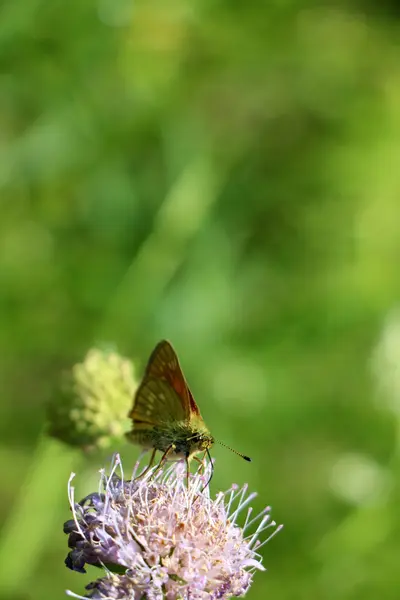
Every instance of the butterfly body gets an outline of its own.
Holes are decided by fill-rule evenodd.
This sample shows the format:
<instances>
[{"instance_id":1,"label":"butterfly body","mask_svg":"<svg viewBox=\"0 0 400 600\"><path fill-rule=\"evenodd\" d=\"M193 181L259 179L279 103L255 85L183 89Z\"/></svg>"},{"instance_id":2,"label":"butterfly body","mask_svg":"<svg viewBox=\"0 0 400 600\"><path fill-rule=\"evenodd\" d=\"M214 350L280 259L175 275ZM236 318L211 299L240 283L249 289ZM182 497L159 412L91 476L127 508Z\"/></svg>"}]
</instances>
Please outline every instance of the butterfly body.
<instances>
[{"instance_id":1,"label":"butterfly body","mask_svg":"<svg viewBox=\"0 0 400 600\"><path fill-rule=\"evenodd\" d=\"M145 448L149 449L154 448L164 453L170 448L169 460L184 458L192 458L195 454L205 451L213 445L214 441L208 430L188 421L180 421L172 423L165 422L148 429L135 429L128 434L129 439Z\"/></svg>"},{"instance_id":2,"label":"butterfly body","mask_svg":"<svg viewBox=\"0 0 400 600\"><path fill-rule=\"evenodd\" d=\"M135 395L133 406L128 416L133 420L133 430L126 435L129 440L140 445L146 449L153 449L152 461L156 450L162 451L163 455L162 461L183 458L188 462L199 452L206 452L215 443L206 426L181 370L177 356L170 343L164 340L158 344L151 355L147 365L143 379Z\"/></svg>"}]
</instances>

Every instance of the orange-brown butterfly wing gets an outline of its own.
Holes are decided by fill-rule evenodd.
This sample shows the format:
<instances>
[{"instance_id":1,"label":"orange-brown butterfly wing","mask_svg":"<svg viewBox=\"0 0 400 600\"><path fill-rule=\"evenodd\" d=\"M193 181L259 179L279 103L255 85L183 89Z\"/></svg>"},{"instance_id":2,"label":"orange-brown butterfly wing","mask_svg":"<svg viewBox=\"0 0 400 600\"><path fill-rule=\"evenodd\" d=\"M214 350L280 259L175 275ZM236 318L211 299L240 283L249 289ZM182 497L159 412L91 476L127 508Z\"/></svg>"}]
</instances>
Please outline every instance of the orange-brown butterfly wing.
<instances>
[{"instance_id":1,"label":"orange-brown butterfly wing","mask_svg":"<svg viewBox=\"0 0 400 600\"><path fill-rule=\"evenodd\" d=\"M132 410L128 416L133 419L136 428L145 428L156 425L162 422L173 420L189 420L194 417L201 419L200 411L189 389L180 366L176 353L168 341L162 340L153 351L148 362L142 382L136 393Z\"/></svg>"},{"instance_id":2,"label":"orange-brown butterfly wing","mask_svg":"<svg viewBox=\"0 0 400 600\"><path fill-rule=\"evenodd\" d=\"M145 429L168 422L185 420L185 415L180 398L169 384L165 381L161 379L147 378L141 385L137 391L132 410L129 415L133 420L136 428Z\"/></svg>"}]
</instances>

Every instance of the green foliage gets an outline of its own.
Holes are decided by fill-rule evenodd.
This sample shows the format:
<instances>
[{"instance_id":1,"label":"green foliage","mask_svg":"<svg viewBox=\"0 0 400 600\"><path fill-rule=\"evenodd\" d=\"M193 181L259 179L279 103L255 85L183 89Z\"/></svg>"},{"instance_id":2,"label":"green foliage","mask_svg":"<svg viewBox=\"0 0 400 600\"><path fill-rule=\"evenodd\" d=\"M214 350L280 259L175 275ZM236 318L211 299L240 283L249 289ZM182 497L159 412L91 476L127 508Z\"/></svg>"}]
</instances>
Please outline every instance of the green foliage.
<instances>
[{"instance_id":1,"label":"green foliage","mask_svg":"<svg viewBox=\"0 0 400 600\"><path fill-rule=\"evenodd\" d=\"M310 2L217 2L177 0L72 0L68 1L14 0L0 5L1 84L0 365L2 386L0 455L3 464L0 546L0 596L11 600L63 598L64 588L77 588L76 576L63 566L67 550L61 524L69 518L66 485L71 469L85 473L88 487L77 492L80 498L94 489L97 469L110 461L107 453L78 458L43 436L45 408L63 370L82 360L90 346L110 341L140 369L156 342L164 336L173 342L206 422L215 437L253 458L251 465L218 446L213 490L247 481L260 492L259 503L272 503L274 517L286 527L264 550L268 573L258 576L248 597L284 600L311 598L370 600L398 598L400 548L398 543L400 350L399 319L395 311L400 293L398 259L400 251L399 199L400 89L398 26L395 4L355 0L317 7ZM137 459L136 447L119 446L125 465Z\"/></svg>"}]
</instances>

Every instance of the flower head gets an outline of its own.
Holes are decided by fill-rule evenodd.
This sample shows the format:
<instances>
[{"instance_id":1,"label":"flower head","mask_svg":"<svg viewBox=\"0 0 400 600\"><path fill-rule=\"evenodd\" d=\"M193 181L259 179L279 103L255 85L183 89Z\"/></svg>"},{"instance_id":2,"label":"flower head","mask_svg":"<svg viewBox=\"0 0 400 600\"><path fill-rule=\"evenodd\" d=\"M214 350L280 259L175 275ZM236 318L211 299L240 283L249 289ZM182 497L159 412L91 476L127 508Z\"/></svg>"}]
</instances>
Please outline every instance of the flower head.
<instances>
[{"instance_id":1,"label":"flower head","mask_svg":"<svg viewBox=\"0 0 400 600\"><path fill-rule=\"evenodd\" d=\"M74 502L74 490L69 482L69 496L74 518L65 524L64 531L69 534L69 546L71 550L66 560L67 567L82 572L86 564L106 567L106 576L89 585L87 597L161 600L165 598L169 600L213 600L243 595L249 587L255 570L264 570L258 550L262 546L258 536L270 527L273 531L268 540L279 530L271 519L269 506L255 518L251 518L252 509L248 507L256 494L248 494L247 485L240 489L236 486L212 499L208 487L203 492L204 481L209 478L211 465L207 465L203 476L196 474L190 481L189 489L185 486L186 474L184 466L175 463L165 471L154 469L144 477L125 481L123 477L122 466L117 455L110 476L101 471L100 492L91 494L78 503ZM237 518L247 507L247 514L243 528L237 524ZM245 534L258 523L253 535Z\"/></svg>"},{"instance_id":2,"label":"flower head","mask_svg":"<svg viewBox=\"0 0 400 600\"><path fill-rule=\"evenodd\" d=\"M131 361L114 352L107 352L94 348L88 352L83 362L75 364L71 370L63 374L61 388L49 405L50 434L68 444L86 449L109 446L114 439L122 437L124 433L124 423L128 423L126 416L131 405L136 385Z\"/></svg>"}]
</instances>

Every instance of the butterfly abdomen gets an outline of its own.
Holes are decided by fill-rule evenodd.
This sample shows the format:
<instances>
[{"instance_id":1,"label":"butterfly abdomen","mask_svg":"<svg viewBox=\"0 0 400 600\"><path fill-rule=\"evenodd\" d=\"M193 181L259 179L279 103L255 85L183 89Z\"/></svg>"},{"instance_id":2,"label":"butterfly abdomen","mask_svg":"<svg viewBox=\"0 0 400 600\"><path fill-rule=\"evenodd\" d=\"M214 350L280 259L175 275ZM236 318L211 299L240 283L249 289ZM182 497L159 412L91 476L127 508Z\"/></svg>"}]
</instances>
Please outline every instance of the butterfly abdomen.
<instances>
[{"instance_id":1,"label":"butterfly abdomen","mask_svg":"<svg viewBox=\"0 0 400 600\"><path fill-rule=\"evenodd\" d=\"M125 434L127 439L133 443L137 444L145 448L149 448L153 446L152 436L150 434L151 431L148 428L144 430L137 429L129 432Z\"/></svg>"}]
</instances>

